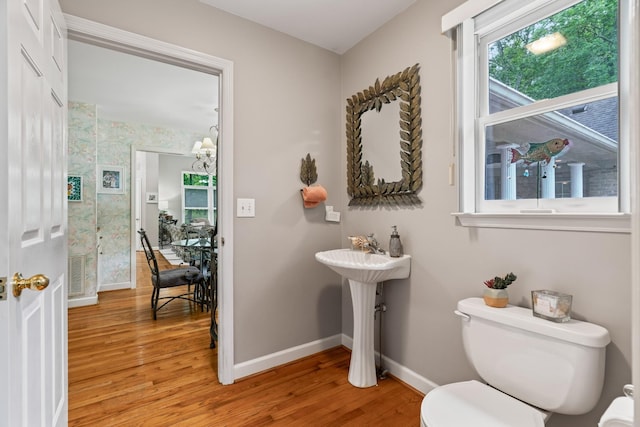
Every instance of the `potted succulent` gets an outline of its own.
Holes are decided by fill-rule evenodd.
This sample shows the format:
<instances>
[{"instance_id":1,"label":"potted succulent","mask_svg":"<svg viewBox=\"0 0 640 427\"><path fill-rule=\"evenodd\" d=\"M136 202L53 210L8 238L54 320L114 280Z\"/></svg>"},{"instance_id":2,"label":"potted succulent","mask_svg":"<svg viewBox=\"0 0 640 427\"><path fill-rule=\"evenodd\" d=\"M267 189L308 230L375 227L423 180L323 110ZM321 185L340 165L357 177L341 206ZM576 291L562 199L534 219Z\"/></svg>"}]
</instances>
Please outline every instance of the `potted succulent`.
<instances>
[{"instance_id":1,"label":"potted succulent","mask_svg":"<svg viewBox=\"0 0 640 427\"><path fill-rule=\"evenodd\" d=\"M517 276L511 272L502 278L497 276L484 282L487 287L483 294L483 298L486 304L493 307L504 308L508 303L508 296L507 287L513 283L517 278Z\"/></svg>"}]
</instances>

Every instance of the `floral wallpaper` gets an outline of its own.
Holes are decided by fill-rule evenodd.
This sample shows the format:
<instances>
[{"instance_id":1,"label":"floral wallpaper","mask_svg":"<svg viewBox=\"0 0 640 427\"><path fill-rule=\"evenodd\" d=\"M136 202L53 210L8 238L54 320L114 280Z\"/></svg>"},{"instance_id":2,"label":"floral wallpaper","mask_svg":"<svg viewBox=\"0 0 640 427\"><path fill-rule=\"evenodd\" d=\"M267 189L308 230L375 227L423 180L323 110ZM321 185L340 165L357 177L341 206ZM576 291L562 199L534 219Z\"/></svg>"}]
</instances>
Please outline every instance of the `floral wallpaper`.
<instances>
[{"instance_id":1,"label":"floral wallpaper","mask_svg":"<svg viewBox=\"0 0 640 427\"><path fill-rule=\"evenodd\" d=\"M87 262L85 267L86 281L84 297L96 296L98 285L129 284L131 272L131 233L136 231L131 229L132 184L131 179L131 149L132 145L168 149L185 152L189 152L194 141L202 136L194 132L133 123L116 122L100 119L95 106L79 103L69 102L69 174L82 175L84 179L84 195L83 202L69 204L69 255L87 255ZM96 172L99 165L123 166L125 177L124 194L96 194ZM98 264L96 258L96 228L100 228L101 238L100 268L98 277Z\"/></svg>"},{"instance_id":2,"label":"floral wallpaper","mask_svg":"<svg viewBox=\"0 0 640 427\"><path fill-rule=\"evenodd\" d=\"M68 120L68 175L78 175L83 177L82 202L68 203L68 236L69 256L86 256L85 267L85 295L73 295L72 297L81 297L89 295L96 295L97 283L96 218L96 151L97 125L96 106L78 103L69 103Z\"/></svg>"}]
</instances>

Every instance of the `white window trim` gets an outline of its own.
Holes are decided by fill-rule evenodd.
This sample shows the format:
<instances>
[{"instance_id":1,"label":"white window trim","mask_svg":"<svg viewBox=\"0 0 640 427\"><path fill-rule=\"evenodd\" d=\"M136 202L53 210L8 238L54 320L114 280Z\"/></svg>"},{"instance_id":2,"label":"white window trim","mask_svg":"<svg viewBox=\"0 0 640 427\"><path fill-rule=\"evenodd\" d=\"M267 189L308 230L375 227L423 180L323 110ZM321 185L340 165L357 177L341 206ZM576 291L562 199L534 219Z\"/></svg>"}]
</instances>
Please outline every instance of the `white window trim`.
<instances>
[{"instance_id":1,"label":"white window trim","mask_svg":"<svg viewBox=\"0 0 640 427\"><path fill-rule=\"evenodd\" d=\"M458 168L459 196L459 211L452 214L462 226L473 227L533 229L619 233L631 233L630 198L630 142L628 135L638 133L639 124L632 120L627 97L631 93L629 76L633 75L631 66L638 63L638 49L633 49L631 35L633 27L640 25L639 14L624 15L632 7L633 0L619 0L620 16L631 16L627 19L620 19L619 37L620 41L619 51L620 65L619 75L620 131L619 157L620 179L618 191L618 213L557 213L550 209L538 210L516 213L476 213L476 202L478 155L475 143L464 144L463 141L475 141L478 130L475 118L478 105L476 81L475 50L465 52L462 46L474 46L476 34L474 18L504 0L470 0L442 17L442 30L444 34L457 27L457 60L474 66L463 66L457 78L458 90L457 110L458 122L457 132L462 142L459 146ZM529 3L527 10L533 10L550 3L555 0L539 0ZM569 0L564 3L572 4L578 1ZM467 120L470 116L474 120Z\"/></svg>"},{"instance_id":2,"label":"white window trim","mask_svg":"<svg viewBox=\"0 0 640 427\"><path fill-rule=\"evenodd\" d=\"M509 0L469 0L443 16L441 22L441 30L443 34L455 29L461 24L466 21L474 18L482 14L495 6ZM520 0L512 0L512 9L520 12L523 10L532 11L544 6L557 0L531 0L525 4ZM491 19L495 24L486 28L490 31L497 26L501 26L505 20L511 20L511 16L507 14L501 20ZM569 6L582 0L565 0L566 5Z\"/></svg>"},{"instance_id":3,"label":"white window trim","mask_svg":"<svg viewBox=\"0 0 640 427\"><path fill-rule=\"evenodd\" d=\"M466 20L474 17L482 13L497 4L502 2L504 0L477 0L473 1L467 1L442 17L442 24L441 22L442 33L445 33L453 29Z\"/></svg>"},{"instance_id":4,"label":"white window trim","mask_svg":"<svg viewBox=\"0 0 640 427\"><path fill-rule=\"evenodd\" d=\"M457 218L458 224L465 227L517 229L547 230L570 231L581 231L615 233L631 233L631 215L626 213L608 214L576 214L544 212L539 213L469 213L459 212L451 214Z\"/></svg>"}]
</instances>

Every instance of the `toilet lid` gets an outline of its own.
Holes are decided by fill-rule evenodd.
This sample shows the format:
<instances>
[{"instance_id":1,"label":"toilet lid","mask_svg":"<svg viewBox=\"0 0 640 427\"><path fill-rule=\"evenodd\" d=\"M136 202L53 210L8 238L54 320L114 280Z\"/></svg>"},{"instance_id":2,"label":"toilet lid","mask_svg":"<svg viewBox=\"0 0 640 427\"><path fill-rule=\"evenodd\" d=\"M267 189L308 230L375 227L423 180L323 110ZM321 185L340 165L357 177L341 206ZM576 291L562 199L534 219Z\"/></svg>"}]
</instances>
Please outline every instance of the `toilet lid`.
<instances>
[{"instance_id":1,"label":"toilet lid","mask_svg":"<svg viewBox=\"0 0 640 427\"><path fill-rule=\"evenodd\" d=\"M421 407L421 415L423 423L429 427L467 426L482 427L544 427L545 416L543 412L482 383L473 380L465 382L454 383L438 387L429 392L423 400Z\"/></svg>"}]
</instances>

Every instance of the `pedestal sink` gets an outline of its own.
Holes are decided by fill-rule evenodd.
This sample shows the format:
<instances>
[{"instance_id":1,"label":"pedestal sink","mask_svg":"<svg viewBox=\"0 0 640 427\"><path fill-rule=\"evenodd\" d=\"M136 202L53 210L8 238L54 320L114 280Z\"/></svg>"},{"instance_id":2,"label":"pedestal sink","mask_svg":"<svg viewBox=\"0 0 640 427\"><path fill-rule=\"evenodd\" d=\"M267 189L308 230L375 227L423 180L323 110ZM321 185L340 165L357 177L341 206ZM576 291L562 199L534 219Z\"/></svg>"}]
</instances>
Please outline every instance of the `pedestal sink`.
<instances>
[{"instance_id":1,"label":"pedestal sink","mask_svg":"<svg viewBox=\"0 0 640 427\"><path fill-rule=\"evenodd\" d=\"M377 384L374 350L374 317L376 286L378 282L394 279L401 279L409 277L410 271L410 256L406 255L397 258L393 258L387 255L375 254L349 249L337 249L315 253L316 260L327 266L349 280L352 299L354 320L353 343L348 379L351 384L357 387L369 387Z\"/></svg>"}]
</instances>

